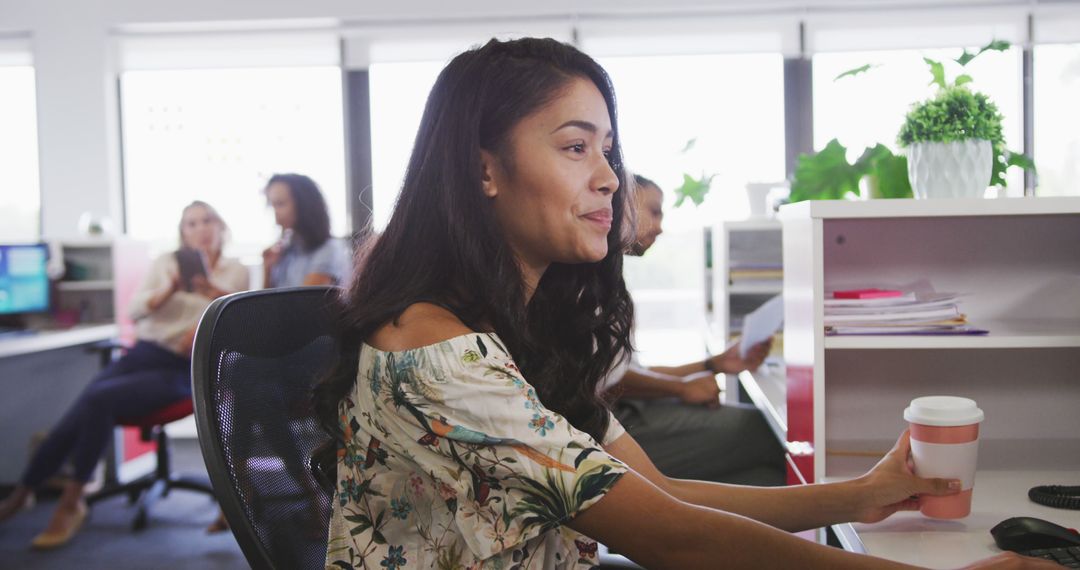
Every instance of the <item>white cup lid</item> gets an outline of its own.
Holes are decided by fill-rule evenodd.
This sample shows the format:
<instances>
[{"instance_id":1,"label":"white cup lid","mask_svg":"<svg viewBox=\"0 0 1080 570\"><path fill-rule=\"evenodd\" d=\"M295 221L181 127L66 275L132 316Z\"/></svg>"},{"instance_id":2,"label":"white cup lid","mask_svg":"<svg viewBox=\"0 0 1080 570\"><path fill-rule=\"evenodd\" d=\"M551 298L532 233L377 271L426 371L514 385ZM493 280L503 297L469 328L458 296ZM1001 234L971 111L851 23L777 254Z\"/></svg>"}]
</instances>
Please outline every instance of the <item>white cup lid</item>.
<instances>
[{"instance_id":1,"label":"white cup lid","mask_svg":"<svg viewBox=\"0 0 1080 570\"><path fill-rule=\"evenodd\" d=\"M906 421L922 425L941 427L948 427L966 425L982 422L984 418L984 412L978 408L975 401L967 398L950 396L928 396L913 399L909 407L905 409L903 416Z\"/></svg>"}]
</instances>

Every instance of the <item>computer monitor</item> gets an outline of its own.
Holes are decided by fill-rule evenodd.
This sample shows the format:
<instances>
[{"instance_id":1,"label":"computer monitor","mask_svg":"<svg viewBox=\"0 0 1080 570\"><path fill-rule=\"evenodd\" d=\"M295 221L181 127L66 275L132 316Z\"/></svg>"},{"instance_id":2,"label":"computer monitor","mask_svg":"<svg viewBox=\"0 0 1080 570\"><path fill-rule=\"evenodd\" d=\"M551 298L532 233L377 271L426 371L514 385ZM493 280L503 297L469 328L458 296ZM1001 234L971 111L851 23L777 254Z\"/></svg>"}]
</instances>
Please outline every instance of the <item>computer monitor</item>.
<instances>
[{"instance_id":1,"label":"computer monitor","mask_svg":"<svg viewBox=\"0 0 1080 570\"><path fill-rule=\"evenodd\" d=\"M26 244L24 245L0 245L0 315L7 315L44 312L49 310L50 302L50 292L49 281L46 269L48 258L48 248L46 244Z\"/></svg>"}]
</instances>

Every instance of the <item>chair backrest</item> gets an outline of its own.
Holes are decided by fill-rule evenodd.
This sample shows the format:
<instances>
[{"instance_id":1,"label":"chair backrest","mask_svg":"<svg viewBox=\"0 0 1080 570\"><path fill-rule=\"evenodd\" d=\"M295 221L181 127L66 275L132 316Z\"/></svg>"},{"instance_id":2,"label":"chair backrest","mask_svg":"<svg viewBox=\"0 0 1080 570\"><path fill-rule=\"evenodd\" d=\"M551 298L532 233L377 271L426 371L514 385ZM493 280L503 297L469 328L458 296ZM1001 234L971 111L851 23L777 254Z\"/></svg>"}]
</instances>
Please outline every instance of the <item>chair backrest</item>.
<instances>
[{"instance_id":1,"label":"chair backrest","mask_svg":"<svg viewBox=\"0 0 1080 570\"><path fill-rule=\"evenodd\" d=\"M198 328L193 353L193 393L200 445L219 504L251 568L324 568L332 490L322 489L311 467L310 452L329 439L314 416L310 388L337 362L339 342L335 335L334 300L341 290L329 287L303 287L238 293L217 299L206 310Z\"/></svg>"}]
</instances>

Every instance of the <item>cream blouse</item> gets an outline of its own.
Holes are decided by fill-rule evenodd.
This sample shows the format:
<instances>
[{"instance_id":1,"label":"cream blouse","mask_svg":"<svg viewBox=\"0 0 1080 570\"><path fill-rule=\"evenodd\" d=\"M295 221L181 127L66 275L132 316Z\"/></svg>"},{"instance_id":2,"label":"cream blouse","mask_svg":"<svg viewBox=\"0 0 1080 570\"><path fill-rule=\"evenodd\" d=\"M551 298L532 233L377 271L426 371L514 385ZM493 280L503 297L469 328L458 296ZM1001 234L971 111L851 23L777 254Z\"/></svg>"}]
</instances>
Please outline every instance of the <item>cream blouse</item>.
<instances>
[{"instance_id":1,"label":"cream blouse","mask_svg":"<svg viewBox=\"0 0 1080 570\"><path fill-rule=\"evenodd\" d=\"M174 276L179 275L179 267L174 252L169 252L158 257L152 264L139 289L133 297L129 306L129 315L136 323L136 335L138 339L155 343L182 356L190 356L190 347L185 345L188 333L196 326L204 311L212 300L197 293L180 290L176 292L155 311L151 312L147 304L151 298L171 286ZM214 287L230 293L250 289L249 271L237 259L221 257L211 270L208 279Z\"/></svg>"}]
</instances>

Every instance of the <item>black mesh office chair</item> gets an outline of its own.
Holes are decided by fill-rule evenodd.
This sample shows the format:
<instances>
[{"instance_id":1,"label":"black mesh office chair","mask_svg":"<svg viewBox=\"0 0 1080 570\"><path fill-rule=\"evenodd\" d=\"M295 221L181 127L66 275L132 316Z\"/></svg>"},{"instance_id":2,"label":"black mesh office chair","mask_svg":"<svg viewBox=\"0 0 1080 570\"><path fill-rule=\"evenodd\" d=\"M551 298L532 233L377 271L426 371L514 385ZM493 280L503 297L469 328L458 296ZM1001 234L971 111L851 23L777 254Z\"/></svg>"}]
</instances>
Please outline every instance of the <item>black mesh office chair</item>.
<instances>
[{"instance_id":1,"label":"black mesh office chair","mask_svg":"<svg viewBox=\"0 0 1080 570\"><path fill-rule=\"evenodd\" d=\"M337 361L339 344L334 334L334 301L340 290L327 287L304 287L239 293L218 299L209 306L200 322L193 351L193 390L200 445L215 492L227 520L249 564L256 569L270 568L311 569L324 567L332 489L322 489L310 466L311 451L329 439L313 415L310 394L312 385Z\"/></svg>"}]
</instances>

